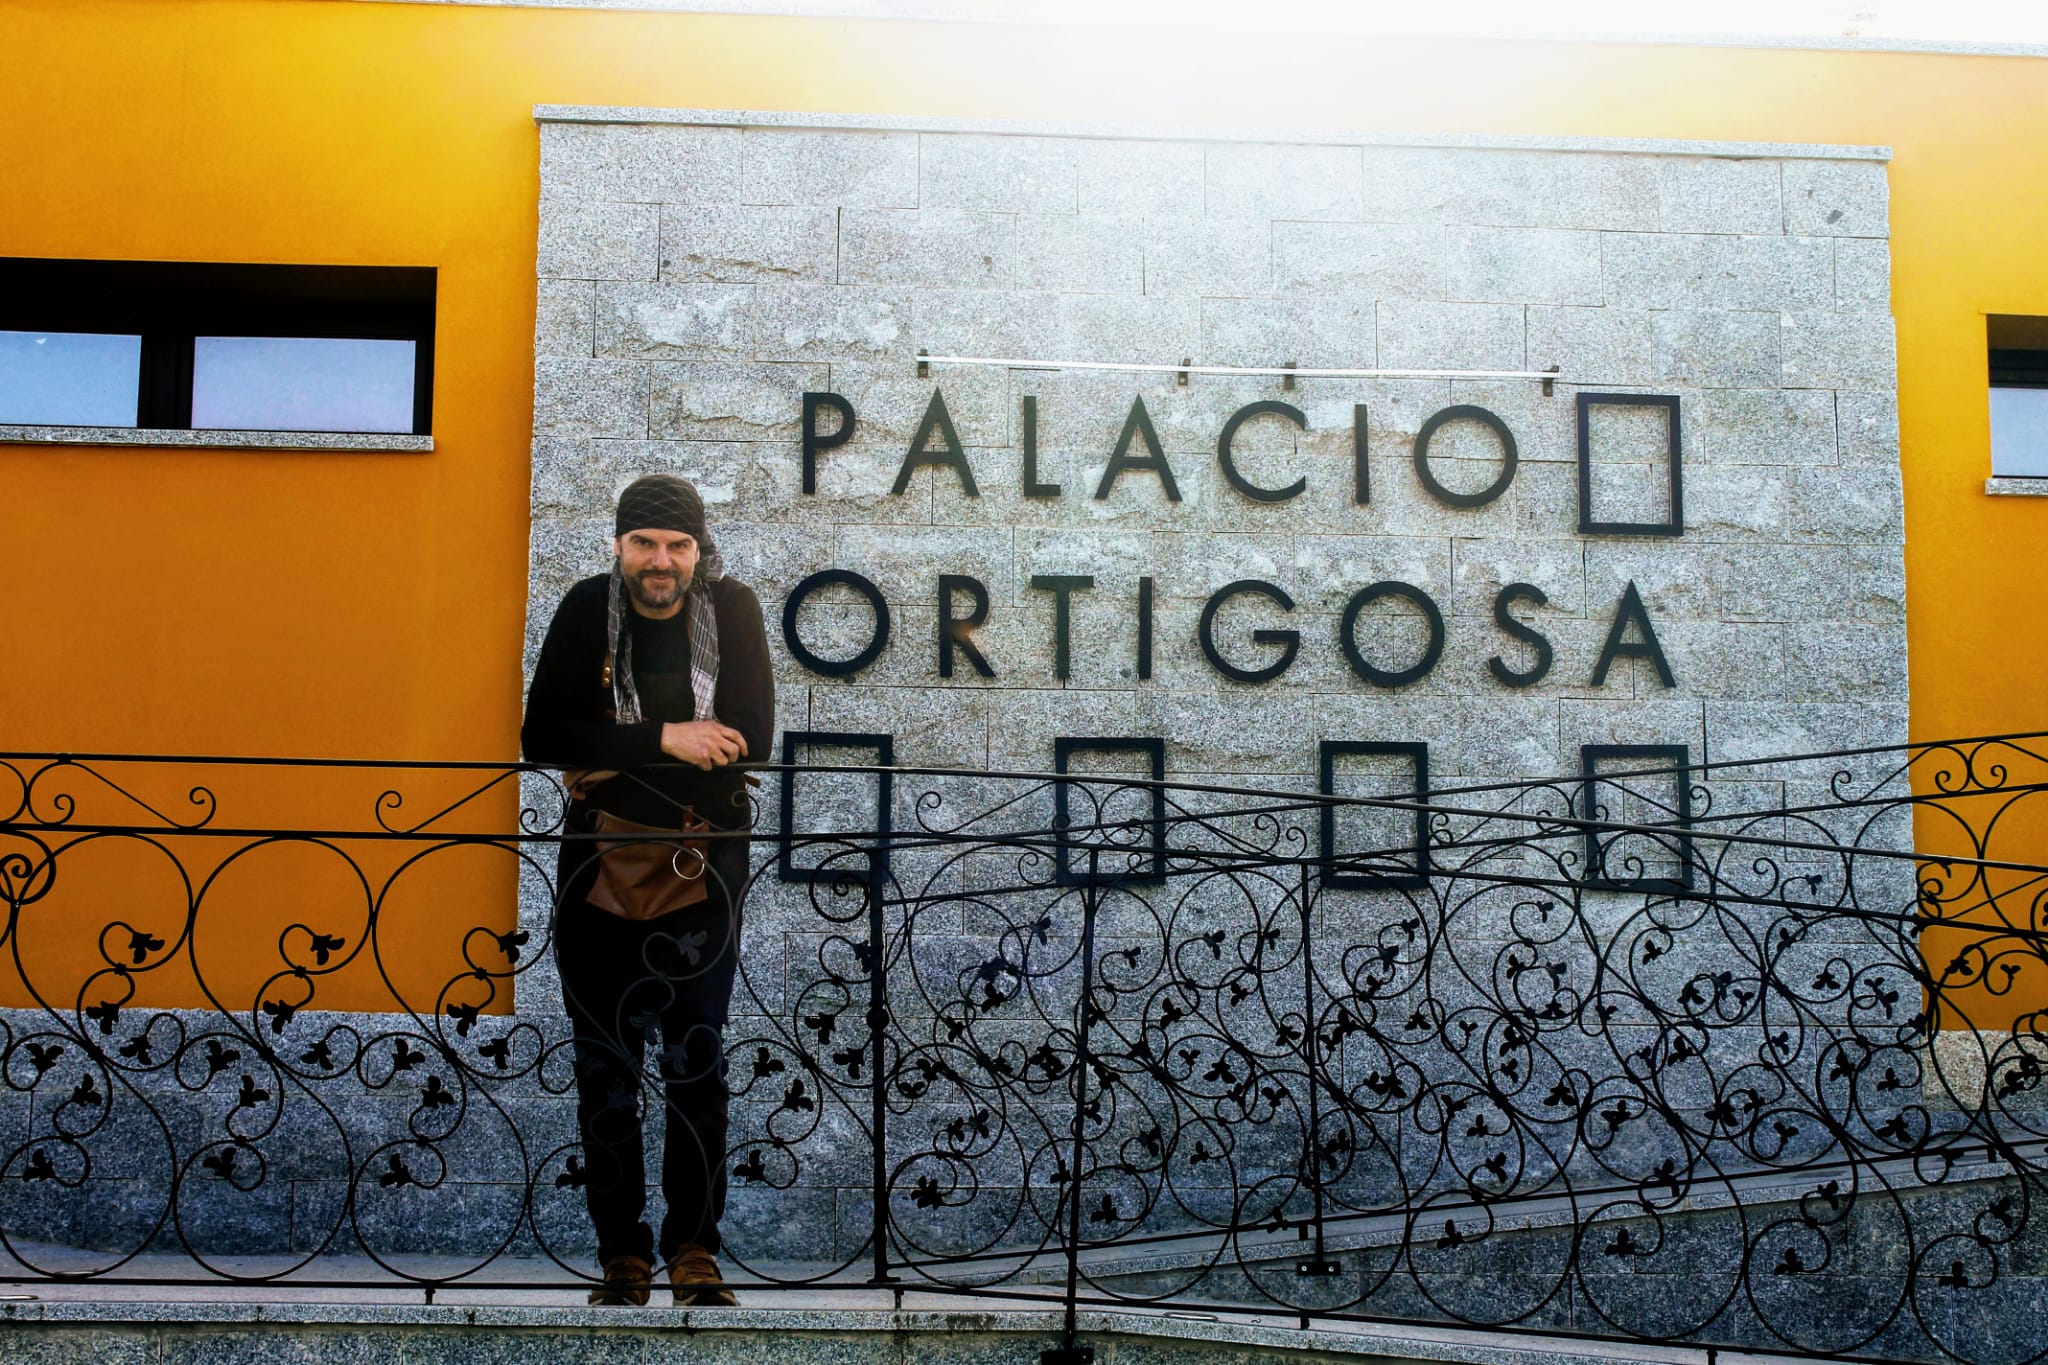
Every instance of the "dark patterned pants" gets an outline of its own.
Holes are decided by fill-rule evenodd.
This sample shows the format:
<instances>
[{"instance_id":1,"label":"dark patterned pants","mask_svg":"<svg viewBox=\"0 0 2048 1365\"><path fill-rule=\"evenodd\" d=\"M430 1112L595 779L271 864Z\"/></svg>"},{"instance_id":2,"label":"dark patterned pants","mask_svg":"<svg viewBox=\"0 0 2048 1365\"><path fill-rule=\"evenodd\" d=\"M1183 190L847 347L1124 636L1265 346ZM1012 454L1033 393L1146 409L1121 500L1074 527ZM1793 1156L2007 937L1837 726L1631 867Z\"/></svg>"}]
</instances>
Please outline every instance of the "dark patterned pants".
<instances>
[{"instance_id":1,"label":"dark patterned pants","mask_svg":"<svg viewBox=\"0 0 2048 1365\"><path fill-rule=\"evenodd\" d=\"M647 1196L643 1143L644 1098L653 1087L643 1069L649 1033L659 1032L658 1077L666 1121L660 1180L666 1206L659 1242L662 1263L690 1242L718 1251L727 1184L725 1165L728 1099L723 1037L738 958L738 920L729 907L748 862L744 840L719 845L712 860L713 886L705 903L646 923L629 921L592 906L581 893L593 874L592 866L564 870L562 906L555 936L556 961L572 1030L587 1205L596 1231L600 1265L623 1253L654 1259L656 1243L645 1219Z\"/></svg>"}]
</instances>

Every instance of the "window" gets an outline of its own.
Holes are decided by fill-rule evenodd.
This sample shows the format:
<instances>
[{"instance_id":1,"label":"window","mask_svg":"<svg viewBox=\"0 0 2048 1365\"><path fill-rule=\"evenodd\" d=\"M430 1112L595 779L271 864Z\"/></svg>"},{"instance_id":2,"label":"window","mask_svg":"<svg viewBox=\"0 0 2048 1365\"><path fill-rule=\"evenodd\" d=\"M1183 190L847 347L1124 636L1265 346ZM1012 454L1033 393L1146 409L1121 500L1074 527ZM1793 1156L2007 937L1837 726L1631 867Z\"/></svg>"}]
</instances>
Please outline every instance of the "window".
<instances>
[{"instance_id":1,"label":"window","mask_svg":"<svg viewBox=\"0 0 2048 1365\"><path fill-rule=\"evenodd\" d=\"M436 272L430 268L249 265L0 258L0 424L161 429L426 434L430 429Z\"/></svg>"},{"instance_id":2,"label":"window","mask_svg":"<svg viewBox=\"0 0 2048 1365\"><path fill-rule=\"evenodd\" d=\"M2048 318L1996 315L1987 318L1989 351L1992 475L2001 478L2048 478Z\"/></svg>"}]
</instances>

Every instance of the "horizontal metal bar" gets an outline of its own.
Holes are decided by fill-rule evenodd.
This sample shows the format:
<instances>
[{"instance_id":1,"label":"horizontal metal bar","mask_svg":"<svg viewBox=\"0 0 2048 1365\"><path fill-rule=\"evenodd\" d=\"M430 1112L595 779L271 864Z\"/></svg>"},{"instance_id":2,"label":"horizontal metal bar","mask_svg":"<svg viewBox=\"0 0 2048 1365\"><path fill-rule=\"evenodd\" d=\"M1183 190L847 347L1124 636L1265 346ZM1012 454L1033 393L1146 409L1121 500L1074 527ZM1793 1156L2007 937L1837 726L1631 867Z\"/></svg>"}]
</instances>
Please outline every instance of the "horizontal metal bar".
<instances>
[{"instance_id":1,"label":"horizontal metal bar","mask_svg":"<svg viewBox=\"0 0 2048 1365\"><path fill-rule=\"evenodd\" d=\"M918 355L917 363L1043 370L1089 370L1124 372L1313 378L1513 379L1540 381L1560 381L1564 377L1557 371L1448 369L1260 367L982 357Z\"/></svg>"}]
</instances>

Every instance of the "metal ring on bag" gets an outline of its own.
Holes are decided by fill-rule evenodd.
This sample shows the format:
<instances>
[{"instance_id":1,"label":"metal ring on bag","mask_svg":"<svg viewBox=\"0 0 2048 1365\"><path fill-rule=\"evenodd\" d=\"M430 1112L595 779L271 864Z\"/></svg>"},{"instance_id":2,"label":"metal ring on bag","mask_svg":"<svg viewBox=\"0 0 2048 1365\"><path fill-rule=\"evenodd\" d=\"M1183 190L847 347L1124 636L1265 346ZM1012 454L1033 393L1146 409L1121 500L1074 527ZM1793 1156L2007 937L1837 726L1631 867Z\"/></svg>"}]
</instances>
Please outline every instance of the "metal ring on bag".
<instances>
[{"instance_id":1,"label":"metal ring on bag","mask_svg":"<svg viewBox=\"0 0 2048 1365\"><path fill-rule=\"evenodd\" d=\"M686 846L678 846L671 858L671 869L682 880L694 880L703 876L707 866L707 858ZM684 872L677 864L677 859L685 853L694 854L698 860L698 867L692 872Z\"/></svg>"}]
</instances>

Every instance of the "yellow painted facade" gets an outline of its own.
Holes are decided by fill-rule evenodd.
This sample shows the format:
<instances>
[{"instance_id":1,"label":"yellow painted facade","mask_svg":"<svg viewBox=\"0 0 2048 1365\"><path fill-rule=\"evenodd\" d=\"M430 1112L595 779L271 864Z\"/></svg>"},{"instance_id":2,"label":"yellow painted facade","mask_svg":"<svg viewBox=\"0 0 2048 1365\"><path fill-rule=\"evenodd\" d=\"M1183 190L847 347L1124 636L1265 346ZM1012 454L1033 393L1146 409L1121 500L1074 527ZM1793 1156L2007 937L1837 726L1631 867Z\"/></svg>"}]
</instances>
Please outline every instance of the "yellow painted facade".
<instances>
[{"instance_id":1,"label":"yellow painted facade","mask_svg":"<svg viewBox=\"0 0 2048 1365\"><path fill-rule=\"evenodd\" d=\"M317 0L0 0L0 255L435 266L440 272L432 455L0 446L0 559L8 589L0 742L6 749L471 759L515 756L527 553L538 103L807 110L1210 126L1535 134L1889 145L1914 736L1922 738L2048 728L2048 498L1990 498L1985 314L2048 314L2048 59L1811 50L1330 39L1248 9L1243 34L1033 28ZM322 1003L374 1008L390 1000L369 969L324 987ZM510 912L511 869L494 864L465 885ZM2043 830L2017 828L2006 857L2040 859ZM288 818L321 798L281 791L270 810ZM432 915L422 910L415 947L433 939ZM189 985L170 984L165 1003L191 1003Z\"/></svg>"}]
</instances>

